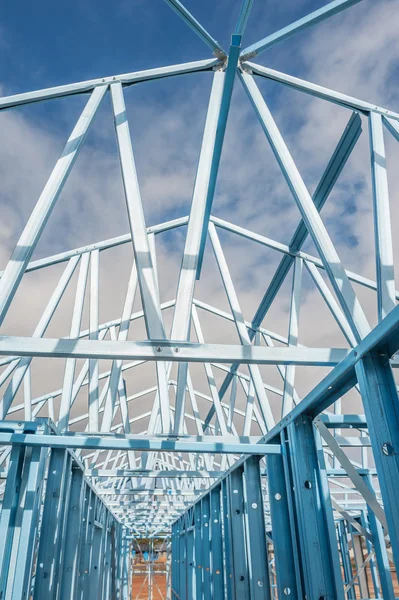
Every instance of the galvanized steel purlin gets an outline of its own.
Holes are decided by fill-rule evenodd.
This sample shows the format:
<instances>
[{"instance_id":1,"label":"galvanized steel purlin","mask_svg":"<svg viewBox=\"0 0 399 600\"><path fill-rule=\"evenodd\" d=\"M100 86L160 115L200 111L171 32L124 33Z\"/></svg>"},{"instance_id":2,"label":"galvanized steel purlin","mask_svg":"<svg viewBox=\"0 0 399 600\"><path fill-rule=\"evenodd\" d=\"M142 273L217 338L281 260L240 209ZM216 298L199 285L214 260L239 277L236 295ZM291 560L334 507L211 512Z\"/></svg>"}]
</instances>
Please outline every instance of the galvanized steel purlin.
<instances>
[{"instance_id":1,"label":"galvanized steel purlin","mask_svg":"<svg viewBox=\"0 0 399 600\"><path fill-rule=\"evenodd\" d=\"M130 536L172 536L172 592L182 600L206 598L269 599L286 596L325 599L355 599L356 593L394 599L389 563L399 566L399 401L391 366L398 366L394 356L399 349L399 293L395 290L392 233L383 126L399 141L399 114L373 104L248 61L276 43L351 6L360 0L336 0L241 51L241 41L251 12L252 0L243 0L228 54L179 0L165 0L218 57L9 96L0 99L0 110L71 95L89 93L90 97L0 279L0 318L3 322L24 273L67 261L66 267L31 337L0 336L1 385L7 383L0 405L0 417L5 420L23 409L26 422L0 421L0 456L3 502L0 523L0 598L35 598L128 598L130 591ZM142 81L203 71L213 72L213 83L190 215L147 228L145 223L122 89ZM303 218L288 246L212 215L212 205L232 92L237 73L243 83ZM29 262L100 104L110 89L131 233ZM267 78L354 111L315 192L311 197L252 75ZM376 282L344 268L319 214L363 130L359 113L368 117L375 242ZM216 229L224 229L284 254L252 322L245 321ZM298 343L301 276L304 265L351 348L308 348ZM101 325L98 316L100 252L131 242L136 255L122 316ZM189 224L176 299L161 303L157 278L154 234ZM232 314L195 299L195 281L200 273L208 233ZM31 395L30 368L33 357L64 357L66 364L63 388L35 398ZM294 264L288 338L261 328L262 321ZM43 337L79 263L79 275L69 338L53 339ZM235 324L240 344L206 344L197 307ZM149 361L155 361L158 384L129 396L122 374ZM294 387L296 366L333 366L329 374L301 401ZM352 287L353 281L376 292L379 324L371 329ZM365 415L342 415L340 398L355 385L360 392ZM263 382L258 365L275 365L283 381L283 390ZM149 341L127 341L131 320L144 319ZM203 362L209 394L195 388L189 365ZM130 419L131 403L151 394L150 409ZM87 412L71 416L78 393L87 387ZM88 280L90 284L89 330L82 330L81 324ZM281 418L276 425L267 394L270 390L281 402ZM30 421L45 405L58 424ZM312 237L321 258L300 251L308 233ZM175 308L171 337L165 334L163 310ZM136 283L140 286L143 310L132 314ZM220 389L216 388L213 366L228 372ZM245 411L236 407L238 382L246 397ZM149 419L141 434L131 434L131 423ZM99 374L100 359L112 359L111 370ZM360 438L340 434L346 427L360 430ZM170 379L173 362L179 362L178 382ZM332 294L319 271L324 269L337 296ZM85 358L85 363L75 379L76 359ZM359 449L360 463L344 448ZM190 342L191 320L199 343ZM239 364L249 364L249 376L238 370ZM23 404L14 402L23 383ZM212 405L204 419L198 406ZM375 465L370 465L367 450L371 446ZM250 436L253 424L263 436ZM187 434L192 421L198 435ZM37 563L34 584L32 574L34 555ZM87 423L85 432L70 430ZM58 416L53 400L61 398ZM222 401L231 384L230 401ZM355 568L350 559L350 545L354 552ZM334 404L334 413L320 414ZM363 555L360 535L368 554ZM101 393L99 382L107 381Z\"/></svg>"}]
</instances>

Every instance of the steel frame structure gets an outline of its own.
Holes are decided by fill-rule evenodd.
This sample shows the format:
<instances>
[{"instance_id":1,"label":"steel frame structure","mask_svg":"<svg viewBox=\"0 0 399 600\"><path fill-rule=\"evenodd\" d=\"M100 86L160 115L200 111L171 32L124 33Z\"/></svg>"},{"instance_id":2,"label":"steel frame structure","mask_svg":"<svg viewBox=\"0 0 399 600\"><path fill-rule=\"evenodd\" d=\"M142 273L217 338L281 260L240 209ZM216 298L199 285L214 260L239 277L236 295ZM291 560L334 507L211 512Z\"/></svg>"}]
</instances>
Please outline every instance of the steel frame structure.
<instances>
[{"instance_id":1,"label":"steel frame structure","mask_svg":"<svg viewBox=\"0 0 399 600\"><path fill-rule=\"evenodd\" d=\"M254 63L253 58L273 45L361 1L336 0L245 49L240 47L253 1L244 0L228 53L178 0L165 0L214 53L213 58L66 85L0 98L0 110L72 95L89 94L89 98L0 278L0 324L4 321L24 274L62 264L66 266L31 337L0 335L0 478L0 599L127 599L131 593L131 539L162 538L170 541L171 581L167 597L181 599L272 599L287 597L326 600L374 597L394 600L391 570L399 568L399 404L394 372L399 344L399 292L395 288L391 224L384 143L384 127L399 141L398 113ZM123 91L143 81L206 71L213 79L190 214L149 228L145 221ZM237 79L243 85L302 217L288 246L212 215L212 207L233 87ZM111 99L130 233L34 261L32 255L79 153L96 112L108 93ZM351 116L312 197L308 190L255 80L264 77L348 109ZM345 268L319 215L368 121L375 236L376 282ZM223 229L281 254L281 260L252 321L245 320L218 233ZM311 348L298 344L302 278L305 267L348 344L342 348ZM99 319L99 286L100 256L105 252L130 243L134 254L122 315L102 324ZM187 226L176 299L161 301L158 282L155 235ZM209 237L231 312L200 301L195 295L196 280L201 276L205 246ZM31 392L32 360L40 358L66 359L62 386L35 398ZM264 328L263 322L282 285L292 270L292 292L287 336ZM75 272L78 274L70 332L56 339L44 336ZM205 341L199 315L211 314L234 327L239 343L210 344ZM299 366L333 367L308 395L300 399L295 387L295 371ZM145 364L154 365L155 385L129 396L126 375ZM352 283L375 291L379 323L371 328ZM365 414L341 413L341 398L354 388L360 395ZM281 389L265 381L260 366L274 366L282 379ZM208 390L195 388L191 372L197 364L203 365ZM130 324L143 320L148 339L129 340ZM300 250L309 235L319 256ZM164 315L167 310L174 311L170 335L166 330ZM89 326L83 329L85 297L89 298ZM143 309L132 312L138 288ZM100 373L100 360L110 360L110 368ZM279 400L279 415L272 406L270 395ZM225 375L219 387L216 373ZM239 394L246 398L240 409ZM77 359L84 359L79 373Z\"/></svg>"}]
</instances>

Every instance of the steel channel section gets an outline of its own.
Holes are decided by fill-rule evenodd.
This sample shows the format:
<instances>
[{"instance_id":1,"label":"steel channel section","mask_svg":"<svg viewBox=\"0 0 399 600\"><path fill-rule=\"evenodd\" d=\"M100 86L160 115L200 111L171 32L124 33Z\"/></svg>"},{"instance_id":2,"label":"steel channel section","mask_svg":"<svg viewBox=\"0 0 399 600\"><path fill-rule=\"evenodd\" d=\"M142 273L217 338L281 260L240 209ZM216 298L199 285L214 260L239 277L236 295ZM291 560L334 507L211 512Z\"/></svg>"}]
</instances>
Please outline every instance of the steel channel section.
<instances>
[{"instance_id":1,"label":"steel channel section","mask_svg":"<svg viewBox=\"0 0 399 600\"><path fill-rule=\"evenodd\" d=\"M370 146L373 200L376 265L378 315L380 321L396 306L393 251L389 200L388 183L382 117L375 113L370 113L369 121Z\"/></svg>"},{"instance_id":2,"label":"steel channel section","mask_svg":"<svg viewBox=\"0 0 399 600\"><path fill-rule=\"evenodd\" d=\"M373 587L375 598L382 598L381 594L378 576L378 570L377 566L376 561L373 555L373 544L369 538L365 535L365 542L367 554L373 556L369 561L369 565ZM360 520L362 527L366 530L368 530L368 524L366 512L365 510L362 510L360 514ZM388 599L391 600L395 596L391 596L387 595ZM375 557L377 554L375 551ZM393 593L393 586L392 591Z\"/></svg>"},{"instance_id":3,"label":"steel channel section","mask_svg":"<svg viewBox=\"0 0 399 600\"><path fill-rule=\"evenodd\" d=\"M10 492L16 495L12 516L6 536L9 542L8 564L3 562L0 589L0 597L7 599L23 600L30 594L35 541L37 533L42 490L47 452L40 448L26 448L23 457L23 462L19 463L17 484ZM11 479L11 485L17 483Z\"/></svg>"},{"instance_id":4,"label":"steel channel section","mask_svg":"<svg viewBox=\"0 0 399 600\"><path fill-rule=\"evenodd\" d=\"M346 527L346 521L342 520L337 522L338 532L338 540L345 585L347 584L352 580L353 576L352 567L349 550L348 541L348 535ZM350 587L346 593L348 600L353 600L355 597L355 591L353 587Z\"/></svg>"},{"instance_id":5,"label":"steel channel section","mask_svg":"<svg viewBox=\"0 0 399 600\"><path fill-rule=\"evenodd\" d=\"M202 600L203 594L203 576L202 553L202 509L201 502L197 502L194 506L194 525L195 529L194 550L195 583L195 590L193 590L193 597L196 600ZM172 549L172 559L173 557L173 547Z\"/></svg>"},{"instance_id":6,"label":"steel channel section","mask_svg":"<svg viewBox=\"0 0 399 600\"><path fill-rule=\"evenodd\" d=\"M244 463L244 493L246 536L251 600L271 600L271 593L269 576L265 524L265 520L259 463L260 457L252 456Z\"/></svg>"},{"instance_id":7,"label":"steel channel section","mask_svg":"<svg viewBox=\"0 0 399 600\"><path fill-rule=\"evenodd\" d=\"M121 551L122 549L121 556L121 600L130 600L130 587L131 589L130 576L131 572L130 571L130 546L129 542L127 538L127 532L124 528L122 532Z\"/></svg>"},{"instance_id":8,"label":"steel channel section","mask_svg":"<svg viewBox=\"0 0 399 600\"><path fill-rule=\"evenodd\" d=\"M180 593L180 584L179 580L180 566L180 547L179 543L180 537L180 518L177 522L172 525L172 593L175 597L179 597Z\"/></svg>"},{"instance_id":9,"label":"steel channel section","mask_svg":"<svg viewBox=\"0 0 399 600\"><path fill-rule=\"evenodd\" d=\"M89 596L91 587L91 573L90 569L92 558L95 521L95 516L97 500L94 491L90 490L88 505L86 538L84 547L85 553L84 557L83 570L82 593L79 600L83 600Z\"/></svg>"},{"instance_id":10,"label":"steel channel section","mask_svg":"<svg viewBox=\"0 0 399 600\"><path fill-rule=\"evenodd\" d=\"M360 360L356 365L356 370L374 456L392 548L393 555L397 572L399 572L399 504L397 500L397 492L399 488L399 409L398 394L388 355L383 352L372 352Z\"/></svg>"},{"instance_id":11,"label":"steel channel section","mask_svg":"<svg viewBox=\"0 0 399 600\"><path fill-rule=\"evenodd\" d=\"M395 597L386 545L383 528L373 512L369 507L367 513L368 522L372 536L372 542L377 564L382 596L386 600L394 600ZM363 478L372 491L373 490L372 477L366 474Z\"/></svg>"},{"instance_id":12,"label":"steel channel section","mask_svg":"<svg viewBox=\"0 0 399 600\"><path fill-rule=\"evenodd\" d=\"M201 498L202 530L202 543L201 562L203 574L203 600L212 600L212 578L211 569L212 565L211 556L211 542L210 519L210 499L209 494Z\"/></svg>"},{"instance_id":13,"label":"steel channel section","mask_svg":"<svg viewBox=\"0 0 399 600\"><path fill-rule=\"evenodd\" d=\"M88 541L88 533L89 533L91 498L93 493L90 487L86 485L84 491L83 516L79 547L78 576L78 580L76 590L76 600L82 600L83 589L85 578L87 577L86 568L88 563L88 559L87 555L89 550Z\"/></svg>"},{"instance_id":14,"label":"steel channel section","mask_svg":"<svg viewBox=\"0 0 399 600\"><path fill-rule=\"evenodd\" d=\"M55 449L51 453L48 469L39 545L34 589L33 600L56 599L60 577L60 559L63 553L66 532L64 528L65 516L68 510L72 458L70 453L66 450Z\"/></svg>"},{"instance_id":15,"label":"steel channel section","mask_svg":"<svg viewBox=\"0 0 399 600\"><path fill-rule=\"evenodd\" d=\"M83 527L83 509L84 495L83 497L84 485L83 472L78 466L72 466L69 503L66 518L66 531L65 548L61 566L60 596L60 600L69 600L74 598L77 583L80 546L80 538Z\"/></svg>"},{"instance_id":16,"label":"steel channel section","mask_svg":"<svg viewBox=\"0 0 399 600\"><path fill-rule=\"evenodd\" d=\"M92 547L89 570L90 576L90 593L94 598L98 598L100 586L100 565L102 562L102 544L104 533L104 524L97 519L95 519L93 532Z\"/></svg>"},{"instance_id":17,"label":"steel channel section","mask_svg":"<svg viewBox=\"0 0 399 600\"><path fill-rule=\"evenodd\" d=\"M233 598L236 600L250 600L250 588L248 559L246 541L245 512L243 482L243 468L241 465L229 475L229 493L231 524L232 575L233 573L234 594Z\"/></svg>"},{"instance_id":18,"label":"steel channel section","mask_svg":"<svg viewBox=\"0 0 399 600\"><path fill-rule=\"evenodd\" d=\"M294 497L295 511L298 530L299 549L304 588L307 598L322 598L343 600L344 595L339 564L339 559L331 507L326 505L325 488L327 484L325 471L320 469L313 428L312 419L306 416L302 416L287 427L287 453L291 468L293 481L293 487L291 491Z\"/></svg>"},{"instance_id":19,"label":"steel channel section","mask_svg":"<svg viewBox=\"0 0 399 600\"><path fill-rule=\"evenodd\" d=\"M222 480L222 498L223 520L223 537L224 575L225 587L227 598L233 598L232 560L232 545L231 522L231 517L229 497L229 477Z\"/></svg>"},{"instance_id":20,"label":"steel channel section","mask_svg":"<svg viewBox=\"0 0 399 600\"><path fill-rule=\"evenodd\" d=\"M179 541L180 547L180 598L183 600L188 600L187 591L187 579L188 571L187 567L188 563L187 540L186 522L187 518L187 513L185 513L182 518L182 528L181 528Z\"/></svg>"},{"instance_id":21,"label":"steel channel section","mask_svg":"<svg viewBox=\"0 0 399 600\"><path fill-rule=\"evenodd\" d=\"M195 598L196 585L195 584L195 542L194 538L195 532L194 526L192 523L193 508L187 513L186 536L186 572L187 600Z\"/></svg>"},{"instance_id":22,"label":"steel channel section","mask_svg":"<svg viewBox=\"0 0 399 600\"><path fill-rule=\"evenodd\" d=\"M210 491L210 517L211 539L211 555L212 563L211 567L212 577L212 598L215 600L224 600L224 594L223 550L222 527L221 498L221 486L218 486Z\"/></svg>"},{"instance_id":23,"label":"steel channel section","mask_svg":"<svg viewBox=\"0 0 399 600\"><path fill-rule=\"evenodd\" d=\"M289 474L285 473L283 456L268 456L266 460L267 478L272 529L272 536L274 551L277 589L279 599L288 596L294 600L300 599L301 582L298 570L298 560L297 545L293 511L289 504L293 500L290 496L292 488L289 484Z\"/></svg>"},{"instance_id":24,"label":"steel channel section","mask_svg":"<svg viewBox=\"0 0 399 600\"><path fill-rule=\"evenodd\" d=\"M0 515L0 590L4 598L7 587L8 575L15 525L16 515L19 500L19 492L21 488L21 481L25 450L22 446L14 446L11 451L8 469L7 479L2 504L2 509Z\"/></svg>"}]
</instances>

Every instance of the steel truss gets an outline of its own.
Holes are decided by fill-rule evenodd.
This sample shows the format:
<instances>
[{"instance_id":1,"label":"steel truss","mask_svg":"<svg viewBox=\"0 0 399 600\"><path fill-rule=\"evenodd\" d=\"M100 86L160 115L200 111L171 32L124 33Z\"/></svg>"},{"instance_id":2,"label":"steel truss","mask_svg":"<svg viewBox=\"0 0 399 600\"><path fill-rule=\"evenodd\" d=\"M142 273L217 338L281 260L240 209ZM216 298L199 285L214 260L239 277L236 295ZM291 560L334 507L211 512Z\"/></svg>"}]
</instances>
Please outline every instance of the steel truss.
<instances>
[{"instance_id":1,"label":"steel truss","mask_svg":"<svg viewBox=\"0 0 399 600\"><path fill-rule=\"evenodd\" d=\"M399 292L395 288L391 225L384 142L384 128L399 141L399 114L373 104L254 63L253 59L272 45L361 1L335 0L247 48L240 47L253 1L244 0L228 52L224 50L179 0L165 0L212 51L213 58L82 82L0 98L0 110L73 95L89 94L89 98L0 278L0 321L2 325L25 274L63 264L64 270L31 337L0 335L0 494L0 599L128 599L131 593L131 540L165 538L171 572L168 599L280 599L284 597L324 600L375 597L394 600L391 570L399 569L399 402L394 374L399 346ZM149 228L145 220L124 98L127 88L146 81L207 71L213 79L190 214ZM242 83L302 216L288 246L212 215L212 206L233 89L237 79ZM33 259L34 251L77 158L96 113L106 95L110 94L129 224L128 234L40 259ZM308 190L255 80L265 78L350 110L350 117L312 197ZM360 136L364 122L368 121L375 236L376 282L344 268L320 215ZM219 236L224 230L280 254L281 260L251 321L245 320ZM309 348L298 343L302 279L306 269L348 344L341 348ZM121 317L102 323L99 318L101 257L118 247L131 245L134 254ZM161 299L158 285L156 236L187 226L184 251L175 299ZM231 312L197 299L195 289L202 272L207 238L214 254ZM35 359L64 358L66 367L59 388L34 397L30 388ZM289 325L286 336L263 327L263 322L289 273L293 272ZM57 337L44 337L75 273L77 277L71 327ZM296 368L333 367L308 395L301 399L295 387ZM207 314L231 325L232 336L222 344L207 343L201 326ZM372 329L352 284L375 291L378 324ZM154 366L155 384L142 390L129 389L129 378L145 366ZM360 394L364 414L342 413L341 399L352 389ZM144 323L147 340L130 339L129 328L133 322ZM265 381L262 365L276 367L282 386ZM316 257L301 250L309 235L317 251ZM207 388L196 385L198 365L203 366ZM170 335L165 325L165 311L174 312ZM151 598L153 570L149 562L147 578ZM133 311L138 288L142 309ZM88 324L84 324L85 297L89 304ZM110 360L108 370L100 371L100 360Z\"/></svg>"}]
</instances>

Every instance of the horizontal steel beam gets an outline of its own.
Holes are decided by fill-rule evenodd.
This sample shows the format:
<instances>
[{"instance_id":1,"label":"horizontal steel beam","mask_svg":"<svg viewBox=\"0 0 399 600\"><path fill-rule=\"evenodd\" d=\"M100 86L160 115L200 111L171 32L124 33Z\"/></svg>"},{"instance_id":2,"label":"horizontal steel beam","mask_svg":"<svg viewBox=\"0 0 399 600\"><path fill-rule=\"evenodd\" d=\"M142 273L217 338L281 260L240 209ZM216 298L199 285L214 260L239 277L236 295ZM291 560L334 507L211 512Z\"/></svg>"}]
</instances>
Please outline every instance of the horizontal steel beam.
<instances>
[{"instance_id":1,"label":"horizontal steel beam","mask_svg":"<svg viewBox=\"0 0 399 600\"><path fill-rule=\"evenodd\" d=\"M329 428L357 428L362 429L367 428L367 424L365 416L366 415L358 414L326 415L324 414L320 416L320 420Z\"/></svg>"},{"instance_id":2,"label":"horizontal steel beam","mask_svg":"<svg viewBox=\"0 0 399 600\"><path fill-rule=\"evenodd\" d=\"M61 435L41 435L17 433L9 433L1 432L0 437L0 446L18 444L26 446L36 446L58 448L107 450L144 451L159 451L205 453L228 454L255 454L259 455L274 454L279 454L281 450L279 445L218 441L218 437L214 436L213 441L184 441L168 439L152 438L145 435L135 435L101 436L80 434L74 435L69 434Z\"/></svg>"},{"instance_id":3,"label":"horizontal steel beam","mask_svg":"<svg viewBox=\"0 0 399 600\"><path fill-rule=\"evenodd\" d=\"M124 360L144 360L155 361L223 363L262 364L274 365L279 364L286 364L316 366L335 366L348 356L349 350L340 348L270 347L212 344L198 344L189 342L171 341L145 341L141 342L97 340L37 338L9 336L0 336L0 355L26 356L56 358L78 358Z\"/></svg>"},{"instance_id":4,"label":"horizontal steel beam","mask_svg":"<svg viewBox=\"0 0 399 600\"><path fill-rule=\"evenodd\" d=\"M135 470L125 469L89 469L84 472L86 477L110 478L119 477L134 477L157 478L168 478L191 479L202 479L217 478L223 475L224 471L206 471L184 470L153 470L139 469ZM2 472L0 467L0 476Z\"/></svg>"}]
</instances>

